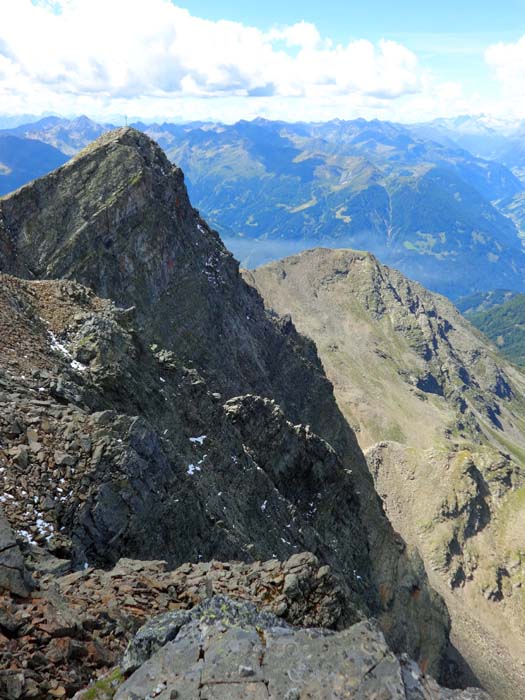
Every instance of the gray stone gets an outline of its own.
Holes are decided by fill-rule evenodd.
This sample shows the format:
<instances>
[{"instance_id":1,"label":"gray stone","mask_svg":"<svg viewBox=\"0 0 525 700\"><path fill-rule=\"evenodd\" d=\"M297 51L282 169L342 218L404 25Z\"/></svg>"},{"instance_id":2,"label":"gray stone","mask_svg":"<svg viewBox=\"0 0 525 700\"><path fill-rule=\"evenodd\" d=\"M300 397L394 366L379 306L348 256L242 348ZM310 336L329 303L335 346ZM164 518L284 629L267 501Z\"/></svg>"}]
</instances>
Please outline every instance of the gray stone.
<instances>
[{"instance_id":1,"label":"gray stone","mask_svg":"<svg viewBox=\"0 0 525 700\"><path fill-rule=\"evenodd\" d=\"M284 700L300 700L300 691L296 688L291 688L286 694Z\"/></svg>"},{"instance_id":2,"label":"gray stone","mask_svg":"<svg viewBox=\"0 0 525 700\"><path fill-rule=\"evenodd\" d=\"M300 629L291 627L276 617L259 612L251 603L233 601L220 595L207 600L189 612L181 627L182 617L161 616L140 630L135 639L149 639L148 651L158 644L163 644L118 689L114 700L134 700L138 697L158 697L164 700L174 697L183 697L189 700L238 700L251 698L255 700L299 700L309 698L317 700L417 700L431 698L438 700L488 700L488 696L479 690L449 691L442 689L431 679L425 678L416 665L406 659L401 662L389 649L377 625L369 621L359 623L341 632L332 632L320 629ZM177 628L176 633L167 635L165 630ZM151 644L156 629L158 634L155 644Z\"/></svg>"},{"instance_id":3,"label":"gray stone","mask_svg":"<svg viewBox=\"0 0 525 700\"><path fill-rule=\"evenodd\" d=\"M0 591L5 590L16 595L24 597L29 595L34 586L31 578L25 568L24 561L12 530L0 507Z\"/></svg>"},{"instance_id":4,"label":"gray stone","mask_svg":"<svg viewBox=\"0 0 525 700\"><path fill-rule=\"evenodd\" d=\"M287 597L293 599L300 596L301 594L298 575L294 574L288 574L285 578L283 592Z\"/></svg>"},{"instance_id":5,"label":"gray stone","mask_svg":"<svg viewBox=\"0 0 525 700\"><path fill-rule=\"evenodd\" d=\"M151 619L140 629L131 642L128 647L122 661L121 666L124 672L133 671L146 661L155 652L167 643L176 637L181 628L191 620L191 614L184 611L174 611Z\"/></svg>"},{"instance_id":6,"label":"gray stone","mask_svg":"<svg viewBox=\"0 0 525 700\"><path fill-rule=\"evenodd\" d=\"M15 460L19 466L25 468L28 466L29 460L28 448L23 445L15 448L16 452L15 456Z\"/></svg>"}]
</instances>

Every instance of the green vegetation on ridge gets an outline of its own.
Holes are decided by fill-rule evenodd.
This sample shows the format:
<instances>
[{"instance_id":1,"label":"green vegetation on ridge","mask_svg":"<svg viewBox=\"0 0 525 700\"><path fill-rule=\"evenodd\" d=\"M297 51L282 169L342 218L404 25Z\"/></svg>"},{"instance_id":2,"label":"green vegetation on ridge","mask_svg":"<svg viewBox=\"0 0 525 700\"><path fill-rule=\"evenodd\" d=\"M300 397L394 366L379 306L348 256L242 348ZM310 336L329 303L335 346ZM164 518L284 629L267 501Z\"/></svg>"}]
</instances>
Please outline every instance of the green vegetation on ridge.
<instances>
[{"instance_id":1,"label":"green vegetation on ridge","mask_svg":"<svg viewBox=\"0 0 525 700\"><path fill-rule=\"evenodd\" d=\"M467 314L467 318L496 344L504 356L521 367L525 367L525 294L518 294L505 301L486 310Z\"/></svg>"}]
</instances>

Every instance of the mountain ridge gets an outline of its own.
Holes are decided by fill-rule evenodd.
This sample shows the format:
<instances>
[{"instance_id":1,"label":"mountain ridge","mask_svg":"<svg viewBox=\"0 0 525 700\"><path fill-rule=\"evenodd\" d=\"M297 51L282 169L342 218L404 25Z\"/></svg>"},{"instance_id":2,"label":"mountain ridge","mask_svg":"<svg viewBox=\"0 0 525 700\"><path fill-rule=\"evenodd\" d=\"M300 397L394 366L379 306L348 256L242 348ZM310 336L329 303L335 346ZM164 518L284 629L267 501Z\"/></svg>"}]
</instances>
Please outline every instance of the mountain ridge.
<instances>
[{"instance_id":1,"label":"mountain ridge","mask_svg":"<svg viewBox=\"0 0 525 700\"><path fill-rule=\"evenodd\" d=\"M397 271L380 264L370 253L348 250L314 249L242 274L260 291L268 308L290 317L300 331L314 340L342 412L352 426L365 453L385 508L399 534L421 552L432 583L448 604L452 620L452 639L490 693L501 700L520 696L525 682L519 663L523 642L520 630L525 611L521 596L521 523L520 506L525 481L524 404L525 377L501 356L487 339L467 322L445 297L429 292Z\"/></svg>"},{"instance_id":2,"label":"mountain ridge","mask_svg":"<svg viewBox=\"0 0 525 700\"><path fill-rule=\"evenodd\" d=\"M0 196L8 193L41 176L46 174L60 166L67 160L67 156L57 149L41 141L30 139L25 139L7 135L0 135Z\"/></svg>"}]
</instances>

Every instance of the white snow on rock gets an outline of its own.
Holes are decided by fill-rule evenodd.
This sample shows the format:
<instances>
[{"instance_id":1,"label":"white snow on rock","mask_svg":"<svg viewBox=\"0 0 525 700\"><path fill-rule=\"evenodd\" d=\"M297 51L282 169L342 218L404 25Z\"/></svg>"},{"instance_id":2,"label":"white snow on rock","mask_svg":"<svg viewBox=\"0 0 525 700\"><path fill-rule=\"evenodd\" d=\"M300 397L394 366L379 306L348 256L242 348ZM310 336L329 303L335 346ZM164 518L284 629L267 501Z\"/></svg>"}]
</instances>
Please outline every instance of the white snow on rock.
<instances>
[{"instance_id":1,"label":"white snow on rock","mask_svg":"<svg viewBox=\"0 0 525 700\"><path fill-rule=\"evenodd\" d=\"M52 349L59 352L63 355L70 360L70 366L76 371L82 372L87 370L87 366L86 366L74 359L68 349L61 343L57 339L53 332L48 330L48 333L50 337Z\"/></svg>"},{"instance_id":2,"label":"white snow on rock","mask_svg":"<svg viewBox=\"0 0 525 700\"><path fill-rule=\"evenodd\" d=\"M51 345L52 349L62 353L65 357L71 358L71 354L64 345L59 342L53 332L49 330L48 333L50 337L51 341Z\"/></svg>"},{"instance_id":3,"label":"white snow on rock","mask_svg":"<svg viewBox=\"0 0 525 700\"><path fill-rule=\"evenodd\" d=\"M73 360L70 364L70 365L74 370L83 372L87 370L87 366L86 366L79 362L75 360Z\"/></svg>"},{"instance_id":4,"label":"white snow on rock","mask_svg":"<svg viewBox=\"0 0 525 700\"><path fill-rule=\"evenodd\" d=\"M204 441L207 437L206 435L201 435L201 436L189 438L190 442L195 443L202 445Z\"/></svg>"}]
</instances>

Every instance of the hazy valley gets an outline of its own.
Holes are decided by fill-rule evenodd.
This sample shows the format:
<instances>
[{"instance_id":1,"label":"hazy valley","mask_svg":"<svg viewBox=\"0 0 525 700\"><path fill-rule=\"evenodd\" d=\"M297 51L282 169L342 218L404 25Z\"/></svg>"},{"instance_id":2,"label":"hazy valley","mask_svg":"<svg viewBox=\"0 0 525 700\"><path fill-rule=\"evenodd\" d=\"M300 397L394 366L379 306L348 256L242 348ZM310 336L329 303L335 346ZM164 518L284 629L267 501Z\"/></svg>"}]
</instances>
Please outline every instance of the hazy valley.
<instances>
[{"instance_id":1,"label":"hazy valley","mask_svg":"<svg viewBox=\"0 0 525 700\"><path fill-rule=\"evenodd\" d=\"M315 246L344 247L370 251L383 261L434 290L454 298L499 288L524 291L525 255L521 238L525 229L525 180L514 160L506 161L501 149L501 161L479 156L497 136L515 154L515 143L524 143L520 129L508 136L487 127L485 138L472 143L473 153L464 149L463 131L446 130L441 129L362 120L307 124L258 120L230 125L214 124L136 124L164 148L169 158L184 170L193 202L245 266L253 267ZM40 140L70 156L109 127L85 119L69 120L50 118L2 133L25 139ZM10 190L8 181L0 192Z\"/></svg>"}]
</instances>

